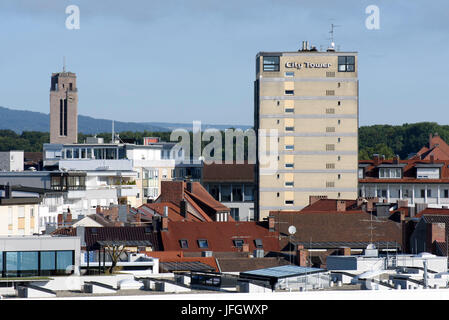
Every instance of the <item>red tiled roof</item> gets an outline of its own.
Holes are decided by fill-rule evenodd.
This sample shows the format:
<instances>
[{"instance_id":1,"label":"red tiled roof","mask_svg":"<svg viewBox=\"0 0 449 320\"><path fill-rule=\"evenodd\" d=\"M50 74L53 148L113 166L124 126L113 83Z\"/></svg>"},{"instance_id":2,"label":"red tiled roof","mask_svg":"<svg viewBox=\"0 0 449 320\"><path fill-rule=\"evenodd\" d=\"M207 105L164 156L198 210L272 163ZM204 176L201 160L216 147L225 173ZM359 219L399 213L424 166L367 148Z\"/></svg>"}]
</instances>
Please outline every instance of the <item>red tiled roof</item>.
<instances>
[{"instance_id":1,"label":"red tiled roof","mask_svg":"<svg viewBox=\"0 0 449 320\"><path fill-rule=\"evenodd\" d=\"M299 214L305 213L318 212L326 212L331 213L329 212L340 213L357 213L362 212L360 207L357 207L357 201L355 200L325 199L321 199L305 207L299 211L289 211L291 212L295 212ZM337 212L337 201L345 201L345 205L346 211Z\"/></svg>"},{"instance_id":2,"label":"red tiled roof","mask_svg":"<svg viewBox=\"0 0 449 320\"><path fill-rule=\"evenodd\" d=\"M61 227L63 228L59 228L50 233L51 235L55 235L72 236L76 236L76 229L71 227Z\"/></svg>"},{"instance_id":3,"label":"red tiled roof","mask_svg":"<svg viewBox=\"0 0 449 320\"><path fill-rule=\"evenodd\" d=\"M426 208L414 216L417 217L421 217L424 215L449 215L449 209L435 208Z\"/></svg>"},{"instance_id":4,"label":"red tiled roof","mask_svg":"<svg viewBox=\"0 0 449 320\"><path fill-rule=\"evenodd\" d=\"M373 227L372 238L373 242L390 241L395 241L400 245L402 242L401 224L387 219L380 219L367 213L362 212L357 214L313 213L304 213L300 214L288 212L273 211L269 214L275 217L275 229L285 235L289 235L288 231L288 227L293 224L296 228L296 232L294 236L294 241L301 242L371 242L371 226ZM281 247L284 247L288 242L288 237L284 237Z\"/></svg>"},{"instance_id":5,"label":"red tiled roof","mask_svg":"<svg viewBox=\"0 0 449 320\"><path fill-rule=\"evenodd\" d=\"M216 261L214 257L184 257L183 252L181 251L150 251L145 254L155 258L158 258L160 262L180 262L178 263L187 262L200 262L210 266L214 268L218 272L219 270Z\"/></svg>"},{"instance_id":6,"label":"red tiled roof","mask_svg":"<svg viewBox=\"0 0 449 320\"><path fill-rule=\"evenodd\" d=\"M250 222L204 222L200 223L196 222L168 222L168 231L161 231L162 240L165 250L183 251L194 252L206 251L223 252L241 251L242 250L234 246L233 240L238 239L243 239L245 243L249 245L249 252L253 252L256 249L255 244L255 239L261 239L264 251L278 251L279 247L277 238L275 232L269 232L266 223ZM208 248L199 248L197 240L204 239L208 240ZM188 241L188 248L181 248L180 243L181 238Z\"/></svg>"},{"instance_id":7,"label":"red tiled roof","mask_svg":"<svg viewBox=\"0 0 449 320\"><path fill-rule=\"evenodd\" d=\"M144 208L148 208L153 211L160 215L164 215L164 207L167 206L168 210L168 217L169 221L180 221L184 220L191 221L202 221L187 211L187 217L185 218L181 216L181 212L180 207L175 204L171 202L162 202L160 203L151 203L143 204L139 209L144 212L148 216L153 215L147 210Z\"/></svg>"},{"instance_id":8,"label":"red tiled roof","mask_svg":"<svg viewBox=\"0 0 449 320\"><path fill-rule=\"evenodd\" d=\"M368 183L372 182L381 183L443 183L449 183L449 160L442 160L434 161L435 164L443 164L441 170L441 174L440 179L416 179L416 165L423 164L429 164L432 162L429 160L409 159L407 160L398 160L399 164L405 164L403 171L403 178L399 179L390 178L388 179L382 178L378 178L378 171L375 165L373 160L363 160L359 161L359 164L366 164L370 165L365 168L365 178L359 180L360 183ZM378 164L393 164L393 160L380 160Z\"/></svg>"}]
</instances>

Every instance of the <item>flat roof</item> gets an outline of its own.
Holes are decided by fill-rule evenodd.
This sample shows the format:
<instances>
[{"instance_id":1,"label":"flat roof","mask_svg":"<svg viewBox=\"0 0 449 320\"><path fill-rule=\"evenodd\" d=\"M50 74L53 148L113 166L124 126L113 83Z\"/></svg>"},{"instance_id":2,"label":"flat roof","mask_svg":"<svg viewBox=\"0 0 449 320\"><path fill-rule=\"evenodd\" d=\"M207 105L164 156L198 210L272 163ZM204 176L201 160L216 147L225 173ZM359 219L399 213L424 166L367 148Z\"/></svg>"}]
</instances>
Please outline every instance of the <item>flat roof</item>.
<instances>
[{"instance_id":1,"label":"flat roof","mask_svg":"<svg viewBox=\"0 0 449 320\"><path fill-rule=\"evenodd\" d=\"M309 267L304 267L293 265L283 265L285 266L280 266L269 268L254 270L240 273L240 276L247 278L270 279L277 279L293 277L322 272L326 271L325 269Z\"/></svg>"}]
</instances>

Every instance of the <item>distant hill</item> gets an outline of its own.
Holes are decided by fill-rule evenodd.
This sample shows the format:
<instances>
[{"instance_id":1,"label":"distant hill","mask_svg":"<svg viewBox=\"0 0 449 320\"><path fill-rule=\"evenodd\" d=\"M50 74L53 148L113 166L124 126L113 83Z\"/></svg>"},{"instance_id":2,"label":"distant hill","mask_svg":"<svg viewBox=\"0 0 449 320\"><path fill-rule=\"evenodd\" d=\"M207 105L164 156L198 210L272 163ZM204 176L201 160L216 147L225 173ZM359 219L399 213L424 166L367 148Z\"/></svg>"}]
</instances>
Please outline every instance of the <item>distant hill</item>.
<instances>
[{"instance_id":1,"label":"distant hill","mask_svg":"<svg viewBox=\"0 0 449 320\"><path fill-rule=\"evenodd\" d=\"M49 114L39 112L18 110L11 109L0 106L0 129L7 129L12 130L19 134L23 131L32 131L49 132ZM159 122L128 122L114 121L115 132L132 131L142 132L140 131L162 132L171 131L178 128L183 128L188 130L192 130L192 124L171 123ZM78 115L78 132L86 134L95 134L105 132L110 132L112 129L112 120L98 119L87 116ZM209 128L216 128L221 130L229 128L240 128L244 130L252 127L250 126L216 125L202 124L202 130Z\"/></svg>"}]
</instances>

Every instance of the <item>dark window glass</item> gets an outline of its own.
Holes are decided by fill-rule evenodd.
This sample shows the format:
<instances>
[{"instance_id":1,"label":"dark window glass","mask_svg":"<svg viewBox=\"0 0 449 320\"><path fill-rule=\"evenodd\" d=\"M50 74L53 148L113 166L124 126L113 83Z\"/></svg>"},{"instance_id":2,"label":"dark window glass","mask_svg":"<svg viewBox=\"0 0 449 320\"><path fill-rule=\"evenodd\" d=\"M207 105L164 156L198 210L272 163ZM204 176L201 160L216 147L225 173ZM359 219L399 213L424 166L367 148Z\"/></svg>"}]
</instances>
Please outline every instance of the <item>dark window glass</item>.
<instances>
[{"instance_id":1,"label":"dark window glass","mask_svg":"<svg viewBox=\"0 0 449 320\"><path fill-rule=\"evenodd\" d=\"M229 185L222 185L221 188L221 201L224 202L230 202L231 200L231 186Z\"/></svg>"},{"instance_id":2,"label":"dark window glass","mask_svg":"<svg viewBox=\"0 0 449 320\"><path fill-rule=\"evenodd\" d=\"M242 187L237 185L233 185L232 188L233 202L242 202L243 200L243 198Z\"/></svg>"},{"instance_id":3,"label":"dark window glass","mask_svg":"<svg viewBox=\"0 0 449 320\"><path fill-rule=\"evenodd\" d=\"M264 56L263 59L263 71L279 71L280 69L280 57L278 56Z\"/></svg>"},{"instance_id":4,"label":"dark window glass","mask_svg":"<svg viewBox=\"0 0 449 320\"><path fill-rule=\"evenodd\" d=\"M245 185L244 200L245 201L254 201L254 186L250 185Z\"/></svg>"},{"instance_id":5,"label":"dark window glass","mask_svg":"<svg viewBox=\"0 0 449 320\"><path fill-rule=\"evenodd\" d=\"M213 196L215 200L220 201L219 196L219 186L217 185L210 185L209 188L209 193Z\"/></svg>"},{"instance_id":6,"label":"dark window glass","mask_svg":"<svg viewBox=\"0 0 449 320\"><path fill-rule=\"evenodd\" d=\"M232 218L236 221L240 221L239 214L239 208L231 208L231 212L230 213Z\"/></svg>"},{"instance_id":7,"label":"dark window glass","mask_svg":"<svg viewBox=\"0 0 449 320\"><path fill-rule=\"evenodd\" d=\"M263 248L262 240L260 239L255 239L255 244L256 248L260 249Z\"/></svg>"},{"instance_id":8,"label":"dark window glass","mask_svg":"<svg viewBox=\"0 0 449 320\"><path fill-rule=\"evenodd\" d=\"M338 59L338 71L341 72L354 72L355 70L355 56L339 56Z\"/></svg>"},{"instance_id":9,"label":"dark window glass","mask_svg":"<svg viewBox=\"0 0 449 320\"><path fill-rule=\"evenodd\" d=\"M181 241L180 239L180 244L181 248L188 248L188 240L182 239Z\"/></svg>"},{"instance_id":10,"label":"dark window glass","mask_svg":"<svg viewBox=\"0 0 449 320\"><path fill-rule=\"evenodd\" d=\"M424 198L425 196L425 190L423 189L419 190L421 191L421 198Z\"/></svg>"},{"instance_id":11,"label":"dark window glass","mask_svg":"<svg viewBox=\"0 0 449 320\"><path fill-rule=\"evenodd\" d=\"M234 245L234 246L239 248L243 247L244 241L245 240L239 239L235 239L234 241L233 239Z\"/></svg>"},{"instance_id":12,"label":"dark window glass","mask_svg":"<svg viewBox=\"0 0 449 320\"><path fill-rule=\"evenodd\" d=\"M449 190L447 189L445 189L444 192L444 198L449 198Z\"/></svg>"},{"instance_id":13,"label":"dark window glass","mask_svg":"<svg viewBox=\"0 0 449 320\"><path fill-rule=\"evenodd\" d=\"M208 248L208 241L204 239L200 239L199 241L198 239L198 244L199 248Z\"/></svg>"},{"instance_id":14,"label":"dark window glass","mask_svg":"<svg viewBox=\"0 0 449 320\"><path fill-rule=\"evenodd\" d=\"M40 251L41 267L41 275L52 275L55 269L55 256L56 255L55 251L42 251L41 253Z\"/></svg>"},{"instance_id":15,"label":"dark window glass","mask_svg":"<svg viewBox=\"0 0 449 320\"><path fill-rule=\"evenodd\" d=\"M73 265L73 252L71 251L57 251L57 262L56 269L58 273L66 273L66 271L68 267Z\"/></svg>"},{"instance_id":16,"label":"dark window glass","mask_svg":"<svg viewBox=\"0 0 449 320\"><path fill-rule=\"evenodd\" d=\"M294 90L285 90L285 94L288 95L293 95L294 94Z\"/></svg>"}]
</instances>

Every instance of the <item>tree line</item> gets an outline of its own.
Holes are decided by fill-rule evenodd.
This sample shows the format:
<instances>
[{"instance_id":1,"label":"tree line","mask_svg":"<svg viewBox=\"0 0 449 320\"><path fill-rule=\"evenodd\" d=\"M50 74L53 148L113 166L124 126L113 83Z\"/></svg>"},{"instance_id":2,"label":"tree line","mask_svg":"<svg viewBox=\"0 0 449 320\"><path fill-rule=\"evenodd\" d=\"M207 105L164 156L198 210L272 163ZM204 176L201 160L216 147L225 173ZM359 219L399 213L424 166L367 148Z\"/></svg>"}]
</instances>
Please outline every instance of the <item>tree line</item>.
<instances>
[{"instance_id":1,"label":"tree line","mask_svg":"<svg viewBox=\"0 0 449 320\"><path fill-rule=\"evenodd\" d=\"M415 153L423 147L428 145L429 138L429 134L437 134L444 140L449 142L449 125L440 125L434 122L421 122L410 124L406 123L401 125L381 125L361 126L359 129L359 159L364 160L371 159L373 154L385 155L386 158L391 158L395 155L399 155L400 159L406 159L411 153ZM18 150L22 150L30 152L41 152L44 143L49 143L49 132L25 131L19 134L11 130L0 130L0 151ZM143 137L159 137L161 141L170 141L170 132L154 132L146 131L138 132L127 131L119 133L121 139L125 141L134 140L140 145L143 141ZM103 138L106 143L111 141L111 133L101 133L96 136ZM78 140L82 144L90 135L79 133ZM222 144L223 150L225 146L224 135L222 131L223 140ZM245 139L245 159L247 148L247 139ZM210 142L202 142L202 148Z\"/></svg>"}]
</instances>

